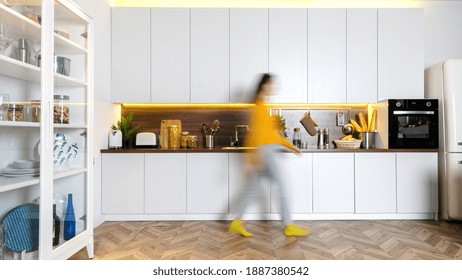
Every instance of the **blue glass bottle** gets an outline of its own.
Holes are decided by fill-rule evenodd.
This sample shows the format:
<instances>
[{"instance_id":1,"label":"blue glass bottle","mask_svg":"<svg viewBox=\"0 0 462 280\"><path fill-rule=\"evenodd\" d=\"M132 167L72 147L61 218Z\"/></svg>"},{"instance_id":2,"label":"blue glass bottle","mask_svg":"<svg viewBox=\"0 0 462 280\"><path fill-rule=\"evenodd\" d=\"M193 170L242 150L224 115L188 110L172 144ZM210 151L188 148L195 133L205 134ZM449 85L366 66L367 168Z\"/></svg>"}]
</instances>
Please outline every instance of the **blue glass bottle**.
<instances>
[{"instance_id":1,"label":"blue glass bottle","mask_svg":"<svg viewBox=\"0 0 462 280\"><path fill-rule=\"evenodd\" d=\"M75 216L72 199L72 194L68 194L68 200L66 212L64 219L64 230L63 234L64 236L64 240L69 240L75 236L76 223Z\"/></svg>"}]
</instances>

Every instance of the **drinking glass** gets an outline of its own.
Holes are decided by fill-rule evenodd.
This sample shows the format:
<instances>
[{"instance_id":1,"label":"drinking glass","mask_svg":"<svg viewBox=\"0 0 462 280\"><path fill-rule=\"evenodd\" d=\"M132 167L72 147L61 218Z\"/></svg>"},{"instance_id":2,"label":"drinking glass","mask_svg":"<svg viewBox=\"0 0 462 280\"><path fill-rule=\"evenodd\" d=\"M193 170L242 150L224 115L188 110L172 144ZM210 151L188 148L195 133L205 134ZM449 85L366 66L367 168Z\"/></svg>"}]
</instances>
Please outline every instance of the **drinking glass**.
<instances>
[{"instance_id":1,"label":"drinking glass","mask_svg":"<svg viewBox=\"0 0 462 280\"><path fill-rule=\"evenodd\" d=\"M6 121L7 119L8 110L9 104L9 96L8 94L0 93L0 121Z\"/></svg>"},{"instance_id":2,"label":"drinking glass","mask_svg":"<svg viewBox=\"0 0 462 280\"><path fill-rule=\"evenodd\" d=\"M3 54L4 54L6 49L10 46L13 41L13 39L9 38L8 35L8 26L6 22L4 20L0 19L0 53Z\"/></svg>"}]
</instances>

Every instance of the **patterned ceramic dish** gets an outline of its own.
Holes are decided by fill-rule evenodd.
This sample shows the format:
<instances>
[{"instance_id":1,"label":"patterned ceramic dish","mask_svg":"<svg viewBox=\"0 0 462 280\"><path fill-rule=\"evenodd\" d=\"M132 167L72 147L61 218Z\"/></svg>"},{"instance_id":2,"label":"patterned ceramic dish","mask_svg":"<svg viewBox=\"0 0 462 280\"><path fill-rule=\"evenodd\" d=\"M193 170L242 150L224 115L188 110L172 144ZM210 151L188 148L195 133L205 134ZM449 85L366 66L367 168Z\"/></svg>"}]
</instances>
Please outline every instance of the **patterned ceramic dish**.
<instances>
[{"instance_id":1,"label":"patterned ceramic dish","mask_svg":"<svg viewBox=\"0 0 462 280\"><path fill-rule=\"evenodd\" d=\"M54 163L55 167L63 168L67 168L69 163L73 161L77 157L79 150L77 143L73 138L66 134L62 133L55 133L55 136L53 144L53 151ZM40 156L40 142L37 148Z\"/></svg>"}]
</instances>

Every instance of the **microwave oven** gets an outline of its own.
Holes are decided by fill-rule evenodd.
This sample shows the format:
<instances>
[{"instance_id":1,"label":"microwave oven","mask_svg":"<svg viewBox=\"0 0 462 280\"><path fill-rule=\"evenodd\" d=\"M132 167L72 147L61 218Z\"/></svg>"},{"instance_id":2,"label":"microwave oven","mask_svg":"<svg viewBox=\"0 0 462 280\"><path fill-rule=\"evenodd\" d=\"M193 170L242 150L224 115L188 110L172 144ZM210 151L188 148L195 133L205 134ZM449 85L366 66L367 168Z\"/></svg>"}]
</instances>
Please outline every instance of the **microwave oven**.
<instances>
[{"instance_id":1,"label":"microwave oven","mask_svg":"<svg viewBox=\"0 0 462 280\"><path fill-rule=\"evenodd\" d=\"M376 147L386 149L437 149L439 145L438 140L438 99L389 99L370 106L377 111L377 124L378 136L376 140Z\"/></svg>"}]
</instances>

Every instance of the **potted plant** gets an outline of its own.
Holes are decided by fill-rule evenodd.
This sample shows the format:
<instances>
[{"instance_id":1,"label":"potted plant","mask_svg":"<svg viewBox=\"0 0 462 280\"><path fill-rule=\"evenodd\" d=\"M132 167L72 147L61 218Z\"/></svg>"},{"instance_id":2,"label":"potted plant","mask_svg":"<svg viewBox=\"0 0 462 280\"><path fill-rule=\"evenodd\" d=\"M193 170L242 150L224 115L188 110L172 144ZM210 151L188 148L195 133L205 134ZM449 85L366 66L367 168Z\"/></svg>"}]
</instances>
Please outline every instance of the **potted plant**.
<instances>
[{"instance_id":1,"label":"potted plant","mask_svg":"<svg viewBox=\"0 0 462 280\"><path fill-rule=\"evenodd\" d=\"M127 148L129 144L130 137L138 130L139 126L139 125L133 126L135 127L130 128L130 123L133 119L133 112L131 112L125 117L121 116L121 118L117 123L117 125L112 125L112 129L115 130L120 130L122 133L122 144L123 148Z\"/></svg>"},{"instance_id":2,"label":"potted plant","mask_svg":"<svg viewBox=\"0 0 462 280\"><path fill-rule=\"evenodd\" d=\"M282 137L287 138L288 136L287 131L286 122L285 118L281 115L274 115L273 117L273 121L277 124L276 125L279 129L279 131Z\"/></svg>"}]
</instances>

